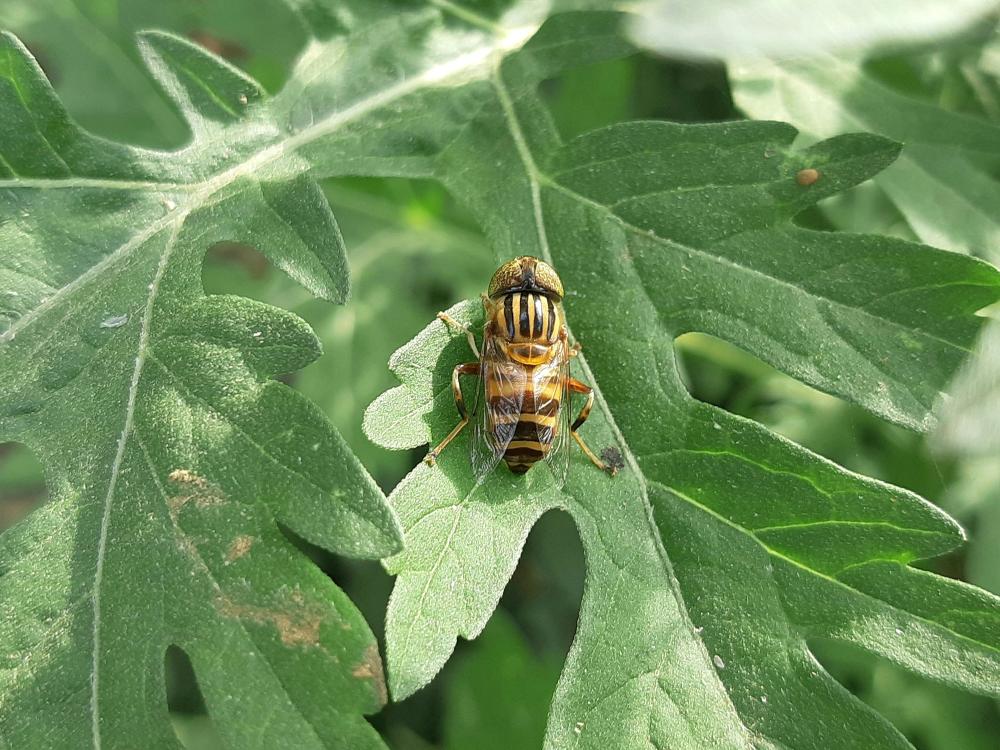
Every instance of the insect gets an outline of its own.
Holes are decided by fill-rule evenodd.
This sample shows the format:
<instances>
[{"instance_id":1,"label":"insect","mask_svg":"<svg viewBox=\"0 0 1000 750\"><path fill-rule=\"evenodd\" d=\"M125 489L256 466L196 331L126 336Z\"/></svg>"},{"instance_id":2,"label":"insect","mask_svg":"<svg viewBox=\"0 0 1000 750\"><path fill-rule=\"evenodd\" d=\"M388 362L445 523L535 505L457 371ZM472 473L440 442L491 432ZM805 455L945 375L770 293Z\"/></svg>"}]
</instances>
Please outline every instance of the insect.
<instances>
[{"instance_id":1,"label":"insect","mask_svg":"<svg viewBox=\"0 0 1000 750\"><path fill-rule=\"evenodd\" d=\"M566 479L569 459L569 442L571 435L592 463L613 476L617 473L619 462L601 460L586 444L577 432L589 416L595 398L592 388L570 376L569 363L580 351L579 345L570 346L562 306L563 284L550 264L525 255L506 262L497 269L482 299L485 317L482 353L477 350L472 332L442 312L437 316L453 327L465 330L478 361L456 365L452 375L452 391L461 420L446 438L426 455L425 461L431 465L450 442L473 420L474 435L471 444L471 467L480 483L503 458L512 473L523 474L539 461L549 462L560 484ZM471 418L466 408L459 381L462 375L479 377L476 402ZM570 394L583 394L587 400L571 423Z\"/></svg>"}]
</instances>

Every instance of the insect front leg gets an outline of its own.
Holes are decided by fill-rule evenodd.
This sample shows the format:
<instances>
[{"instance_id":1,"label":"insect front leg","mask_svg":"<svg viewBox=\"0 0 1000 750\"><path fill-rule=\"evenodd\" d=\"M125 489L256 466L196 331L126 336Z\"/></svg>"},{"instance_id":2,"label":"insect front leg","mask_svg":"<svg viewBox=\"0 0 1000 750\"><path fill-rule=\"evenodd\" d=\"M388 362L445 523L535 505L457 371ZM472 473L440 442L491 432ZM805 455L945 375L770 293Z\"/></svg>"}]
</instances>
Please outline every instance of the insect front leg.
<instances>
[{"instance_id":1,"label":"insect front leg","mask_svg":"<svg viewBox=\"0 0 1000 750\"><path fill-rule=\"evenodd\" d=\"M466 326L453 318L444 312L439 312L436 317L441 320L446 324L465 333L470 347L477 359L481 358L480 352L476 344L475 338L471 330Z\"/></svg>"},{"instance_id":2,"label":"insect front leg","mask_svg":"<svg viewBox=\"0 0 1000 750\"><path fill-rule=\"evenodd\" d=\"M568 331L564 325L560 330L559 337L560 340L566 348L566 354L567 358L571 359L578 356L583 347L581 343L578 341L570 345Z\"/></svg>"},{"instance_id":3,"label":"insect front leg","mask_svg":"<svg viewBox=\"0 0 1000 750\"><path fill-rule=\"evenodd\" d=\"M604 462L589 448L580 436L577 431L585 422L589 416L594 402L594 393L592 388L573 378L569 378L568 387L571 391L587 395L587 400L571 427L571 434L585 454L595 466L613 476L617 475L618 467Z\"/></svg>"},{"instance_id":4,"label":"insect front leg","mask_svg":"<svg viewBox=\"0 0 1000 750\"><path fill-rule=\"evenodd\" d=\"M460 421L444 440L428 452L424 460L427 464L434 466L437 457L443 450L462 430L470 422L460 385L460 375L473 375L480 376L481 366L479 362L459 364L454 369L452 375L452 389L456 407L461 417Z\"/></svg>"}]
</instances>

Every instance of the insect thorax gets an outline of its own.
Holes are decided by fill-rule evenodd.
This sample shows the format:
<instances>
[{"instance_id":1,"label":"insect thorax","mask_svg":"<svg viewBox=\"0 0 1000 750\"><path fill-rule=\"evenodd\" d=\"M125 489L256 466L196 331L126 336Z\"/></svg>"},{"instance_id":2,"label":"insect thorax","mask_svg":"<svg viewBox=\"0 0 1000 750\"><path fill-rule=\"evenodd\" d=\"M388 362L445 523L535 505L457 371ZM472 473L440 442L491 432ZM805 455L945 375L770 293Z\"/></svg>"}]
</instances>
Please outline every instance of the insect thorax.
<instances>
[{"instance_id":1,"label":"insect thorax","mask_svg":"<svg viewBox=\"0 0 1000 750\"><path fill-rule=\"evenodd\" d=\"M513 291L492 301L492 332L512 358L527 364L535 364L549 360L554 354L554 345L559 341L563 327L563 317L560 303L551 296L531 291Z\"/></svg>"}]
</instances>

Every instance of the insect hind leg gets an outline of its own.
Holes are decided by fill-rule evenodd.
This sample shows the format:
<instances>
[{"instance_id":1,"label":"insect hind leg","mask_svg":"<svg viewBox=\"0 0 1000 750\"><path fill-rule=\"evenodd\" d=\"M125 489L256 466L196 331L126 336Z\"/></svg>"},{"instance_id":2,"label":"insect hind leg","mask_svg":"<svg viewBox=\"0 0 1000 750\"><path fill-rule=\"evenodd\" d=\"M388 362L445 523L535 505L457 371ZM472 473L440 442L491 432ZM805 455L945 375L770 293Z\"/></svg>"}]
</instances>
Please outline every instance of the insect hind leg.
<instances>
[{"instance_id":1,"label":"insect hind leg","mask_svg":"<svg viewBox=\"0 0 1000 750\"><path fill-rule=\"evenodd\" d=\"M425 456L424 461L429 465L434 466L437 457L450 442L462 431L469 421L469 417L460 385L460 375L479 375L481 370L480 362L458 364L454 369L452 375L452 390L455 403L461 419L452 431L436 446Z\"/></svg>"},{"instance_id":2,"label":"insect hind leg","mask_svg":"<svg viewBox=\"0 0 1000 750\"><path fill-rule=\"evenodd\" d=\"M571 391L587 395L587 400L570 428L571 433L574 439L591 462L600 469L613 476L617 475L618 467L603 461L589 448L577 431L586 421L592 409L594 401L594 393L592 388L574 378L570 378L567 385Z\"/></svg>"}]
</instances>

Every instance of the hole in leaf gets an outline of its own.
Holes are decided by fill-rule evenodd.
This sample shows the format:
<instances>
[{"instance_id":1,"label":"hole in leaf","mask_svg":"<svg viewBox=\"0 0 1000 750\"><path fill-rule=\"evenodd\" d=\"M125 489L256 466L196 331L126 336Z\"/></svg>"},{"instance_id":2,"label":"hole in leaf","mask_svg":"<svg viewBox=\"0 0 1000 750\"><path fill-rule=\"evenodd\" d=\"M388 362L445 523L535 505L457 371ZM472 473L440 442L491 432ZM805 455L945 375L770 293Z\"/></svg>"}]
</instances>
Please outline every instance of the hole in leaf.
<instances>
[{"instance_id":1,"label":"hole in leaf","mask_svg":"<svg viewBox=\"0 0 1000 750\"><path fill-rule=\"evenodd\" d=\"M454 653L434 681L401 703L391 704L370 720L394 747L425 747L428 743L447 748L486 747L542 747L548 712L560 673L577 629L585 569L579 533L568 513L548 512L539 519L527 538L523 553L497 608L480 637L470 642L459 637ZM384 607L368 620L374 626L384 615ZM355 598L353 584L346 580L351 596Z\"/></svg>"},{"instance_id":2,"label":"hole in leaf","mask_svg":"<svg viewBox=\"0 0 1000 750\"><path fill-rule=\"evenodd\" d=\"M530 531L521 557L498 607L480 637L471 643L462 641L440 677L443 687L442 736L446 747L484 747L497 745L489 739L503 735L505 747L540 747L543 743L549 709L561 671L576 632L583 591L585 564L578 528L565 512L546 512Z\"/></svg>"},{"instance_id":3,"label":"hole in leaf","mask_svg":"<svg viewBox=\"0 0 1000 750\"><path fill-rule=\"evenodd\" d=\"M628 120L665 119L680 122L700 122L735 119L739 116L733 104L724 65L719 64L673 60L637 53L627 58L610 60L572 68L543 83L540 90L548 105L560 133L566 140L588 131ZM587 107L580 107L585 100Z\"/></svg>"},{"instance_id":4,"label":"hole in leaf","mask_svg":"<svg viewBox=\"0 0 1000 750\"><path fill-rule=\"evenodd\" d=\"M182 746L191 750L207 750L224 746L207 713L203 698L199 689L192 664L187 654L178 647L170 645L165 654L165 678L168 708L174 732Z\"/></svg>"},{"instance_id":5,"label":"hole in leaf","mask_svg":"<svg viewBox=\"0 0 1000 750\"><path fill-rule=\"evenodd\" d=\"M887 422L840 398L819 391L783 373L741 348L713 336L699 333L688 333L677 338L675 348L685 385L694 398L751 419L848 469L892 483L931 498L939 498L951 473L951 466L934 458L927 449L922 436Z\"/></svg>"},{"instance_id":6,"label":"hole in leaf","mask_svg":"<svg viewBox=\"0 0 1000 750\"><path fill-rule=\"evenodd\" d=\"M501 600L502 605L520 627L536 653L557 656L562 663L568 653L576 632L586 571L582 545L576 525L567 513L550 511L543 515L529 533L522 556Z\"/></svg>"},{"instance_id":7,"label":"hole in leaf","mask_svg":"<svg viewBox=\"0 0 1000 750\"><path fill-rule=\"evenodd\" d=\"M0 444L0 530L6 529L14 525L47 500L48 496L42 465L31 451L24 444L9 442Z\"/></svg>"},{"instance_id":8,"label":"hole in leaf","mask_svg":"<svg viewBox=\"0 0 1000 750\"><path fill-rule=\"evenodd\" d=\"M502 607L495 612L480 637L454 659L447 672L448 682L444 692L443 745L448 748L493 747L537 748L543 746L549 709L555 691L563 660L552 653L537 654L528 642L524 631Z\"/></svg>"},{"instance_id":9,"label":"hole in leaf","mask_svg":"<svg viewBox=\"0 0 1000 750\"><path fill-rule=\"evenodd\" d=\"M235 294L268 302L268 292L272 279L277 275L269 260L258 250L251 246L234 242L218 242L211 246L206 254L202 271L202 280L206 294Z\"/></svg>"}]
</instances>

